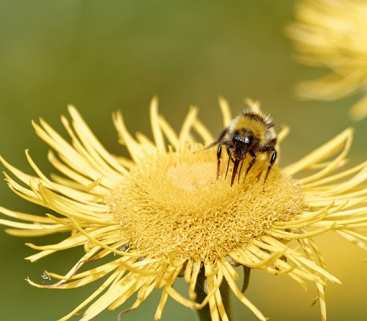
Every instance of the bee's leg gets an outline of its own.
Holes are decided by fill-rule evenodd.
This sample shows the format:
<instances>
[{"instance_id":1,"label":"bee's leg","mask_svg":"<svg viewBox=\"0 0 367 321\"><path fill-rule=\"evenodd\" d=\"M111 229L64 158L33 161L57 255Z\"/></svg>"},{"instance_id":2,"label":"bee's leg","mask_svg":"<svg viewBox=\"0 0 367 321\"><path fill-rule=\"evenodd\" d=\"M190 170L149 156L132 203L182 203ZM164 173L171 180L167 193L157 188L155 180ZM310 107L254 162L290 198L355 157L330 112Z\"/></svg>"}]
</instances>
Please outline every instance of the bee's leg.
<instances>
[{"instance_id":1,"label":"bee's leg","mask_svg":"<svg viewBox=\"0 0 367 321\"><path fill-rule=\"evenodd\" d=\"M276 160L277 156L277 152L275 148L277 141L276 137L267 143L258 147L257 151L261 153L266 153L268 156L269 160L269 164L265 175L264 184L265 184L269 175L270 171L274 164ZM258 181L260 179L262 175L262 171L261 170L259 174L257 177Z\"/></svg>"},{"instance_id":2,"label":"bee's leg","mask_svg":"<svg viewBox=\"0 0 367 321\"><path fill-rule=\"evenodd\" d=\"M264 183L265 184L270 172L270 171L274 164L276 160L277 156L277 151L273 148L270 152L270 159L266 174L265 176Z\"/></svg>"},{"instance_id":3,"label":"bee's leg","mask_svg":"<svg viewBox=\"0 0 367 321\"><path fill-rule=\"evenodd\" d=\"M232 174L231 181L231 186L233 185L238 169L238 168L240 161L236 159L234 162Z\"/></svg>"},{"instance_id":4,"label":"bee's leg","mask_svg":"<svg viewBox=\"0 0 367 321\"><path fill-rule=\"evenodd\" d=\"M225 180L227 178L229 169L230 161L230 159L228 159L227 164L225 176Z\"/></svg>"},{"instance_id":5,"label":"bee's leg","mask_svg":"<svg viewBox=\"0 0 367 321\"><path fill-rule=\"evenodd\" d=\"M240 182L240 179L243 166L246 156L245 154L245 156L240 162L240 166L238 176L238 182Z\"/></svg>"},{"instance_id":6,"label":"bee's leg","mask_svg":"<svg viewBox=\"0 0 367 321\"><path fill-rule=\"evenodd\" d=\"M209 149L218 144L223 143L223 139L228 132L228 128L224 128L217 139L213 142L209 144L209 145L205 147L205 149Z\"/></svg>"},{"instance_id":7,"label":"bee's leg","mask_svg":"<svg viewBox=\"0 0 367 321\"><path fill-rule=\"evenodd\" d=\"M217 149L217 179L219 178L220 172L221 159L222 149L222 144L219 143Z\"/></svg>"},{"instance_id":8,"label":"bee's leg","mask_svg":"<svg viewBox=\"0 0 367 321\"><path fill-rule=\"evenodd\" d=\"M226 169L225 178L226 179L228 174L230 162L231 160L233 161L231 156L230 151L228 147L228 145L226 149L228 157L227 165Z\"/></svg>"},{"instance_id":9,"label":"bee's leg","mask_svg":"<svg viewBox=\"0 0 367 321\"><path fill-rule=\"evenodd\" d=\"M250 150L249 152L252 158L249 163L249 165L246 171L245 176L245 180L247 176L247 175L251 169L254 165L256 161L256 153L254 151Z\"/></svg>"}]
</instances>

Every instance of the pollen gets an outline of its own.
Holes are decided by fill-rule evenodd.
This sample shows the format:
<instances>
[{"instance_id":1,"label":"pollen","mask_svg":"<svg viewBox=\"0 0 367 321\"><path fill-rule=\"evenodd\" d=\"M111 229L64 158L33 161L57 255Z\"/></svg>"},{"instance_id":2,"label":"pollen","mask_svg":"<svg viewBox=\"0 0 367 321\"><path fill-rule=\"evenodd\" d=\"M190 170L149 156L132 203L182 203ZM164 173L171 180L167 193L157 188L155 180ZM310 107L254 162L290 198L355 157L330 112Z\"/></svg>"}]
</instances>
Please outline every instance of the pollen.
<instances>
[{"instance_id":1,"label":"pollen","mask_svg":"<svg viewBox=\"0 0 367 321\"><path fill-rule=\"evenodd\" d=\"M121 228L131 242L130 246L143 252L154 258L165 256L183 259L205 260L214 261L227 255L234 250L246 246L250 241L271 229L273 223L279 221L284 222L301 213L304 208L303 195L301 189L292 179L281 173L276 165L265 184L263 177L267 164L263 159L245 176L243 172L239 180L232 187L223 167L219 179L216 178L216 157L212 150L199 149L195 151L187 151L158 157L145 165L132 169L128 179L124 180L112 193L111 202L111 210L116 218L121 223ZM244 164L245 169L248 165L248 159Z\"/></svg>"}]
</instances>

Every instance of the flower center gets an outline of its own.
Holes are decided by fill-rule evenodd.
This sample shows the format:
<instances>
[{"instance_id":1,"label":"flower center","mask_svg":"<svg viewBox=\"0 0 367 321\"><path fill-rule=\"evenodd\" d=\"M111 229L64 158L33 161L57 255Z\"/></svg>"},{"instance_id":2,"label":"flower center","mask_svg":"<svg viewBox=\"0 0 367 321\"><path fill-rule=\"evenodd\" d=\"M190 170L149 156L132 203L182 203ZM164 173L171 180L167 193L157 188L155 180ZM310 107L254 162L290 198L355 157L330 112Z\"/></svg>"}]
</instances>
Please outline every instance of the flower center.
<instances>
[{"instance_id":1,"label":"flower center","mask_svg":"<svg viewBox=\"0 0 367 321\"><path fill-rule=\"evenodd\" d=\"M182 164L170 167L167 172L167 175L171 181L171 182L176 188L180 188L188 192L194 192L203 188L211 184L215 184L216 179L215 178L216 168L214 162L201 162L203 163L186 164Z\"/></svg>"},{"instance_id":2,"label":"flower center","mask_svg":"<svg viewBox=\"0 0 367 321\"><path fill-rule=\"evenodd\" d=\"M225 178L227 159L223 158L219 180L216 176L216 155L213 150L193 152L185 151L178 153L167 154L148 159L144 165L137 165L131 171L128 177L115 188L110 201L111 209L122 226L122 231L130 240L130 246L151 257L169 256L205 260L213 260L226 255L237 248L246 246L251 240L266 233L275 221L286 221L303 211L303 197L300 187L291 179L283 174L277 166L273 167L266 182L263 183L268 161L259 159L245 178L249 160L245 160L240 180L236 179L234 186L230 186L231 165Z\"/></svg>"}]
</instances>

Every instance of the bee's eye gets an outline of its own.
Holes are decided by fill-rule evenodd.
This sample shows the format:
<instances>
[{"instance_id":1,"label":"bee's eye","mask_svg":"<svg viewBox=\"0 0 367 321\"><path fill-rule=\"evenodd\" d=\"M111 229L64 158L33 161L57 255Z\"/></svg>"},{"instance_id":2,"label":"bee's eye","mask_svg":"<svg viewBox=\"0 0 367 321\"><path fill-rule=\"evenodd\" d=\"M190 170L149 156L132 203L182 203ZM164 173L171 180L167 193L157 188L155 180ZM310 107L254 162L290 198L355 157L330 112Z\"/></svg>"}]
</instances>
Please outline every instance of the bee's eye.
<instances>
[{"instance_id":1,"label":"bee's eye","mask_svg":"<svg viewBox=\"0 0 367 321\"><path fill-rule=\"evenodd\" d=\"M235 140L242 143L246 144L250 144L251 142L251 137L249 136L245 136L237 135L234 137L234 141Z\"/></svg>"}]
</instances>

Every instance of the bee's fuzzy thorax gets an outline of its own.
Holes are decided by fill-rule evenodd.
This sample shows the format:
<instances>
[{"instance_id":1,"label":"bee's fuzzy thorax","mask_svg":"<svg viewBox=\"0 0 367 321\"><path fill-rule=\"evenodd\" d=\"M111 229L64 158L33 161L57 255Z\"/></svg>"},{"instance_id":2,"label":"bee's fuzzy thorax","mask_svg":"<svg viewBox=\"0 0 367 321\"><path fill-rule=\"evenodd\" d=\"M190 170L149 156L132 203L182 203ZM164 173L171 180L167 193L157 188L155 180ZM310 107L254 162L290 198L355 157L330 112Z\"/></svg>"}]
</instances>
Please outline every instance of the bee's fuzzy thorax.
<instances>
[{"instance_id":1,"label":"bee's fuzzy thorax","mask_svg":"<svg viewBox=\"0 0 367 321\"><path fill-rule=\"evenodd\" d=\"M267 129L265 123L256 118L248 117L248 115L243 113L242 113L233 120L231 126L230 130L233 132L237 130L241 130L244 128L251 130L254 134L255 136L259 138L262 143L265 139L265 134Z\"/></svg>"},{"instance_id":2,"label":"bee's fuzzy thorax","mask_svg":"<svg viewBox=\"0 0 367 321\"><path fill-rule=\"evenodd\" d=\"M244 110L236 117L232 121L229 126L230 132L233 132L245 128L252 131L262 144L269 140L276 138L276 133L274 128L274 124L271 116L263 113L260 109L255 109L250 107L250 108Z\"/></svg>"}]
</instances>

